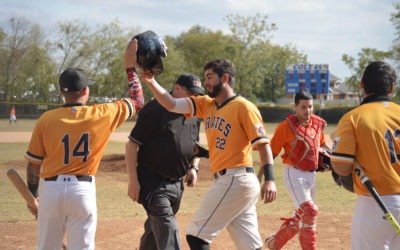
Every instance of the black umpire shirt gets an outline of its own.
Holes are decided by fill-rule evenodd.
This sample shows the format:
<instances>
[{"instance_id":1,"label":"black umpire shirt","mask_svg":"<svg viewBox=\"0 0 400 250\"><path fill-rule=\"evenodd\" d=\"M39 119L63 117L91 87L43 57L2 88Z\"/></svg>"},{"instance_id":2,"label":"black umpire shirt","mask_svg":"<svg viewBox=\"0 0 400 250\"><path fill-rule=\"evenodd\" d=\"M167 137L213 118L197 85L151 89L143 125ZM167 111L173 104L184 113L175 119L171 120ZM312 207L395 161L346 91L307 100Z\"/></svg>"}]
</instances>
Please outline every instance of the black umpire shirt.
<instances>
[{"instance_id":1,"label":"black umpire shirt","mask_svg":"<svg viewBox=\"0 0 400 250\"><path fill-rule=\"evenodd\" d=\"M130 133L129 139L133 141L139 145L138 156L138 174L141 175L144 171L150 174L154 173L169 179L177 180L183 177L190 166L191 161L194 155L194 151L195 143L199 136L199 128L200 124L197 118L187 119L181 114L170 112L160 105L156 99L153 99L139 112L137 121L135 126Z\"/></svg>"}]
</instances>

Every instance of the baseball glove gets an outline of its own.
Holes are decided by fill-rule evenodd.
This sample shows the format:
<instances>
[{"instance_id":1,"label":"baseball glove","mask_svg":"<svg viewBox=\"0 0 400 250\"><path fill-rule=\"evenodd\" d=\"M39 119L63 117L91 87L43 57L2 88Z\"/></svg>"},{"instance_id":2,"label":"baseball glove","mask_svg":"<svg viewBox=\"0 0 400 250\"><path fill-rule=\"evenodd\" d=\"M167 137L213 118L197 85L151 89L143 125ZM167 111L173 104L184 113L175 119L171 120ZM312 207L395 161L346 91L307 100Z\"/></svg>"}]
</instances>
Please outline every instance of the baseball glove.
<instances>
[{"instance_id":1,"label":"baseball glove","mask_svg":"<svg viewBox=\"0 0 400 250\"><path fill-rule=\"evenodd\" d=\"M319 172L324 172L329 171L332 169L330 159L331 152L328 149L320 148L319 152L318 163L318 167L316 171Z\"/></svg>"},{"instance_id":2,"label":"baseball glove","mask_svg":"<svg viewBox=\"0 0 400 250\"><path fill-rule=\"evenodd\" d=\"M353 192L354 194L353 179L352 174L346 175L348 176L344 176L338 175L332 168L332 177L335 182L338 186L343 187L350 192Z\"/></svg>"}]
</instances>

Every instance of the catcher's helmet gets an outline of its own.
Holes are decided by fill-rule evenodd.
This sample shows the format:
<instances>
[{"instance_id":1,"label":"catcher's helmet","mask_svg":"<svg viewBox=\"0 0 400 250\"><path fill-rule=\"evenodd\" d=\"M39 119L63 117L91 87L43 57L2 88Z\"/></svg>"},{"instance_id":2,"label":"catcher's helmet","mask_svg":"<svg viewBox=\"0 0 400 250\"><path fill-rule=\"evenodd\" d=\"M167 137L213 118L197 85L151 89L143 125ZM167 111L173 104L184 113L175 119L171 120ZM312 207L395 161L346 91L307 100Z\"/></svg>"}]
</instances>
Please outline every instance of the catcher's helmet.
<instances>
[{"instance_id":1,"label":"catcher's helmet","mask_svg":"<svg viewBox=\"0 0 400 250\"><path fill-rule=\"evenodd\" d=\"M150 30L149 31L144 32L133 37L133 39L138 39L137 62L138 66L139 66L143 69L151 70L153 74L158 75L163 71L163 63L161 57L167 57L167 47L164 42L157 34Z\"/></svg>"}]
</instances>

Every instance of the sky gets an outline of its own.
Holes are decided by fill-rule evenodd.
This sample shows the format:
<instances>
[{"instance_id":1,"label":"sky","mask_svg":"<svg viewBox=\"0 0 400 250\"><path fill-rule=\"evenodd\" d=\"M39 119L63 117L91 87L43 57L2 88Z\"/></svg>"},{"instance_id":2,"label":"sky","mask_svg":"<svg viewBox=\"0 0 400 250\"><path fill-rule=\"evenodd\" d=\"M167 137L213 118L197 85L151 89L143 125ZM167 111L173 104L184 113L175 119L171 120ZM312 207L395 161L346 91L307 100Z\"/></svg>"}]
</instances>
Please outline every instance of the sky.
<instances>
[{"instance_id":1,"label":"sky","mask_svg":"<svg viewBox=\"0 0 400 250\"><path fill-rule=\"evenodd\" d=\"M390 19L391 13L395 12L393 4L397 1L387 0L169 0L21 0L0 0L0 27L6 27L9 19L13 17L23 17L48 29L54 28L57 23L79 19L94 27L111 22L117 19L122 27L131 28L139 27L141 31L152 30L162 37L167 35L175 36L187 31L196 24L214 31L221 31L226 34L230 34L228 23L223 19L228 15L255 16L257 12L263 15L268 15L268 22L276 24L278 30L273 32L271 42L283 46L289 44L295 47L299 51L307 55L310 64L329 64L331 73L342 79L350 76L350 72L341 59L344 53L357 58L362 48L374 48L380 50L389 50L395 37L395 29Z\"/></svg>"}]
</instances>

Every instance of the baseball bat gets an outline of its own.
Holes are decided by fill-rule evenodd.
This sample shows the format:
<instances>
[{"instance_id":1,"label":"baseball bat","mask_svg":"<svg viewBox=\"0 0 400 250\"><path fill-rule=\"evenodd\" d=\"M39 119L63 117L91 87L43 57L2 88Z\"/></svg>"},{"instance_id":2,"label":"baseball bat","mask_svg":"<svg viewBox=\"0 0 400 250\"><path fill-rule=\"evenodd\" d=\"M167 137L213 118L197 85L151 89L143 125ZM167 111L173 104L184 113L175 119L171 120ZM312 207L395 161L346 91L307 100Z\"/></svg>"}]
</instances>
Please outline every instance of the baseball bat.
<instances>
[{"instance_id":1,"label":"baseball bat","mask_svg":"<svg viewBox=\"0 0 400 250\"><path fill-rule=\"evenodd\" d=\"M374 187L372 183L360 165L356 162L354 164L354 170L355 174L359 177L361 181L367 188L384 213L386 218L390 223L396 232L400 235L400 226L396 220L393 215L388 209L380 197L378 193Z\"/></svg>"},{"instance_id":2,"label":"baseball bat","mask_svg":"<svg viewBox=\"0 0 400 250\"><path fill-rule=\"evenodd\" d=\"M26 184L22 178L15 169L10 169L6 172L8 177L17 189L18 191L25 200L29 205L30 206L37 209L38 207L38 202L37 200L32 194L29 190ZM62 248L63 250L67 249L66 243L62 243Z\"/></svg>"},{"instance_id":3,"label":"baseball bat","mask_svg":"<svg viewBox=\"0 0 400 250\"><path fill-rule=\"evenodd\" d=\"M29 190L25 182L24 181L15 169L10 169L7 171L7 175L8 177L14 185L20 194L25 200L29 205L29 206L33 207L37 209L38 205L38 203L36 199Z\"/></svg>"}]
</instances>

